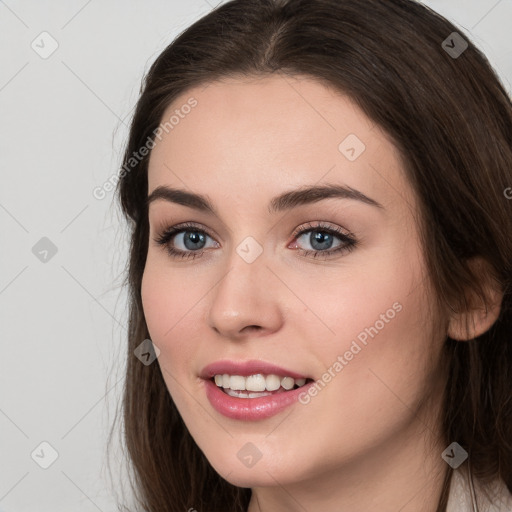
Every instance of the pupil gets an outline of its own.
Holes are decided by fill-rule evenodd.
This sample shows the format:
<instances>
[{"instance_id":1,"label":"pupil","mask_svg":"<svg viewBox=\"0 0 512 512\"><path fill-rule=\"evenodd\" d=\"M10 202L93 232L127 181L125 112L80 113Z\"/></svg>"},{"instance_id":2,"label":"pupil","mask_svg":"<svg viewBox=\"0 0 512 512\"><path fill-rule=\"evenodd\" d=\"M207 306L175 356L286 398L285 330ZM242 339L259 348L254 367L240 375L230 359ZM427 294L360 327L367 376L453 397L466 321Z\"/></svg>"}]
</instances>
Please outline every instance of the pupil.
<instances>
[{"instance_id":1,"label":"pupil","mask_svg":"<svg viewBox=\"0 0 512 512\"><path fill-rule=\"evenodd\" d=\"M194 246L190 247L188 243L189 241L193 244L198 244L196 243L204 242L204 235L201 234L197 232L186 232L190 234L189 235L184 237L185 246L189 249L196 249L198 248Z\"/></svg>"},{"instance_id":2,"label":"pupil","mask_svg":"<svg viewBox=\"0 0 512 512\"><path fill-rule=\"evenodd\" d=\"M324 249L328 249L332 242L332 235L328 233L322 232L316 232L316 234L311 233L311 243L312 247L316 250Z\"/></svg>"}]
</instances>

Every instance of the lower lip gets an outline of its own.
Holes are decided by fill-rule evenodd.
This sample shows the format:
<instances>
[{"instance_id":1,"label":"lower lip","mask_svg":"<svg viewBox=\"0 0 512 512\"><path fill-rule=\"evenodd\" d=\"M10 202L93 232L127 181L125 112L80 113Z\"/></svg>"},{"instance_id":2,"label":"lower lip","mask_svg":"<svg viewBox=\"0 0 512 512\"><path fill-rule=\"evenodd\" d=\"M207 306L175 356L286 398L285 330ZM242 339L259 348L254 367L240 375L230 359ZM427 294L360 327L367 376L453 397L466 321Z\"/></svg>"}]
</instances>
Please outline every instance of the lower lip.
<instances>
[{"instance_id":1,"label":"lower lip","mask_svg":"<svg viewBox=\"0 0 512 512\"><path fill-rule=\"evenodd\" d=\"M243 398L231 397L220 389L215 383L210 380L205 380L206 392L207 397L215 410L227 417L239 420L254 421L268 418L279 413L289 406L298 401L299 395L307 390L315 382L312 382L296 389L258 398Z\"/></svg>"}]
</instances>

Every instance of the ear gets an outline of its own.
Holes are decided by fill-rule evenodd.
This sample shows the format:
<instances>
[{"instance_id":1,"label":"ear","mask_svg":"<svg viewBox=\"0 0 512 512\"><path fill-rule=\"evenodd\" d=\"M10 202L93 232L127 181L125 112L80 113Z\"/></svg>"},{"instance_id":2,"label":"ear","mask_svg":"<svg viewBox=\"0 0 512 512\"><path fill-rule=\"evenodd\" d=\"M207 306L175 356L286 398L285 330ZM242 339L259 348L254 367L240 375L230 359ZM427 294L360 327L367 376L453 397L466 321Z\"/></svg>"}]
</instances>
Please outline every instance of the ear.
<instances>
[{"instance_id":1,"label":"ear","mask_svg":"<svg viewBox=\"0 0 512 512\"><path fill-rule=\"evenodd\" d=\"M479 257L469 261L469 265L475 275L480 277L480 282L485 293L487 301L487 305L483 303L481 298L473 292L468 298L468 311L457 313L451 313L448 325L448 330L447 334L450 338L461 341L465 341L476 338L490 329L499 316L503 297L503 290L499 283L492 276L490 265L483 258Z\"/></svg>"}]
</instances>

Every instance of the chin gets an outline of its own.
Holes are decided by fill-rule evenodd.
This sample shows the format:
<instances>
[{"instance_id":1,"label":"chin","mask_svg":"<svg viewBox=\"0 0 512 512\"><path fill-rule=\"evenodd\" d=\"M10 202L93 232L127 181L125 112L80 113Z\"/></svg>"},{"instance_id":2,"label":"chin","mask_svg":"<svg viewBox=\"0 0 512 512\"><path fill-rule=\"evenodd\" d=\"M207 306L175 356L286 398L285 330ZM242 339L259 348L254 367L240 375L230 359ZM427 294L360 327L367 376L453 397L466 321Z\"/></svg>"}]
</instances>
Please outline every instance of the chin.
<instances>
[{"instance_id":1,"label":"chin","mask_svg":"<svg viewBox=\"0 0 512 512\"><path fill-rule=\"evenodd\" d=\"M276 480L283 484L279 476L275 476L266 472L265 468L261 467L257 471L256 468L240 469L236 469L234 470L226 476L220 474L226 481L235 486L247 488L260 487L270 487L276 485Z\"/></svg>"},{"instance_id":2,"label":"chin","mask_svg":"<svg viewBox=\"0 0 512 512\"><path fill-rule=\"evenodd\" d=\"M208 458L209 462L217 473L229 483L238 487L266 487L275 486L277 481L281 485L287 485L302 479L305 475L301 472L297 466L283 464L281 455L272 453L266 456L267 460L265 461L265 455L251 467L247 467L235 457L229 461L226 460L225 455L220 458ZM301 469L307 472L306 468Z\"/></svg>"}]
</instances>

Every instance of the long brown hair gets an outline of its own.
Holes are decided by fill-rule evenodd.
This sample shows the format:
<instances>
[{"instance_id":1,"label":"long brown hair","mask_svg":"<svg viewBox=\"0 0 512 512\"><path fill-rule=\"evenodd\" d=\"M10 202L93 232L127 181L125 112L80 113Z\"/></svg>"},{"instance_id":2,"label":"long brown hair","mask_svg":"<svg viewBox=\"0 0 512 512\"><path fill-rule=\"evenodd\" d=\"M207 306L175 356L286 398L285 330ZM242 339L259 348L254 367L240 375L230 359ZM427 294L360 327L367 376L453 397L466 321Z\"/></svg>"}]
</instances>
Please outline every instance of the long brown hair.
<instances>
[{"instance_id":1,"label":"long brown hair","mask_svg":"<svg viewBox=\"0 0 512 512\"><path fill-rule=\"evenodd\" d=\"M485 483L500 477L512 492L512 200L506 199L512 183L512 105L507 93L485 56L459 31L467 46L453 36L456 27L426 6L410 0L235 0L220 6L190 26L161 53L146 74L131 125L117 191L122 211L130 226L131 245L127 280L130 304L126 378L122 405L123 433L132 474L131 483L141 509L150 512L183 511L246 512L252 490L231 485L215 472L191 437L168 392L158 364L144 365L134 355L135 348L149 336L141 301L141 283L148 248L147 175L149 155L133 160L135 153L152 141L168 105L187 90L223 77L266 75L276 72L311 77L349 96L365 114L387 132L400 152L408 178L419 201L421 240L438 307L447 312L463 312L473 305L472 295L488 304L481 273L470 264L476 256L482 259L503 295L499 317L487 332L464 343L447 337L443 356L449 368L443 407L442 433L446 440L458 442L468 453L473 474ZM452 471L447 472L437 511L445 511Z\"/></svg>"}]
</instances>

